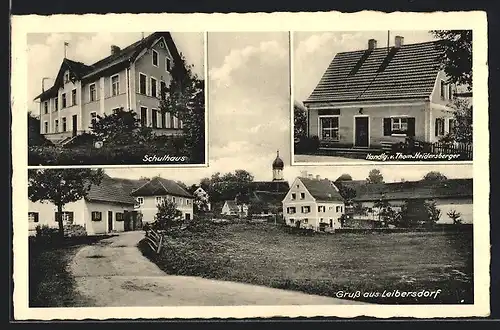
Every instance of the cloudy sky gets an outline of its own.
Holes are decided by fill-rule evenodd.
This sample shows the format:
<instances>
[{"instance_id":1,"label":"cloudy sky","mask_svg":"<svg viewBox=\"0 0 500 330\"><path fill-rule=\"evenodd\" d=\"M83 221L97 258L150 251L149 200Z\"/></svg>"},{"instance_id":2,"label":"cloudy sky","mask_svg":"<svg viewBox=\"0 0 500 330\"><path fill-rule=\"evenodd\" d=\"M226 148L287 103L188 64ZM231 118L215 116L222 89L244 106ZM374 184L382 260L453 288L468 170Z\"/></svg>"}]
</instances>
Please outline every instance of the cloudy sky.
<instances>
[{"instance_id":1,"label":"cloudy sky","mask_svg":"<svg viewBox=\"0 0 500 330\"><path fill-rule=\"evenodd\" d=\"M293 33L293 59L294 79L293 83L294 89L294 99L300 102L304 101L311 93L319 81L334 57L337 53L347 51L362 50L367 48L369 39L377 39L377 47L387 47L387 31L357 31L355 32L297 32ZM427 31L390 31L389 43L390 47L394 45L394 37L398 35L404 37L404 43L407 44L429 41L434 39L432 35Z\"/></svg>"},{"instance_id":2,"label":"cloudy sky","mask_svg":"<svg viewBox=\"0 0 500 330\"><path fill-rule=\"evenodd\" d=\"M43 77L52 78L45 81L45 89L49 88L53 84L64 56L64 42L68 42L67 58L90 65L110 54L110 48L112 44L123 48L142 38L142 32L128 33L100 33L31 33L27 35L28 79L28 109L38 113L38 104L32 101L41 91L41 82ZM185 55L187 62L194 65L193 69L199 76L204 76L204 33L185 33L171 32L172 36L179 51ZM144 32L144 36L148 36L152 32Z\"/></svg>"},{"instance_id":3,"label":"cloudy sky","mask_svg":"<svg viewBox=\"0 0 500 330\"><path fill-rule=\"evenodd\" d=\"M304 170L312 174L334 179L344 173L349 173L355 179L365 179L372 168L379 168L387 181L418 180L432 169L427 166L388 165L366 166L290 166L290 102L289 79L289 33L269 33L254 32L250 33L209 33L208 38L208 55L209 141L209 168L160 169L156 168L133 168L106 170L112 176L130 178L149 177L157 175L182 181L188 184L198 183L201 178L209 176L216 172L226 173L242 168L253 174L256 180L272 180L271 165L278 149L285 164L284 177L290 182ZM472 177L472 165L458 166L443 165L431 167L450 177Z\"/></svg>"}]
</instances>

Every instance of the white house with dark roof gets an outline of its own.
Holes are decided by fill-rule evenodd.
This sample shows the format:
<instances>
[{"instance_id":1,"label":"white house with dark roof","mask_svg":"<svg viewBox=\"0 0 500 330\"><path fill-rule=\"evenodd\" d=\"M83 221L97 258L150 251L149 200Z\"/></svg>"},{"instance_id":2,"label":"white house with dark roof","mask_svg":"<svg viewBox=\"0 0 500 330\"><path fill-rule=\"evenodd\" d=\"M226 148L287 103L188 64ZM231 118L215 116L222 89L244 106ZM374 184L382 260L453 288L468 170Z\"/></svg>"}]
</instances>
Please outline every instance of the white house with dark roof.
<instances>
[{"instance_id":1,"label":"white house with dark roof","mask_svg":"<svg viewBox=\"0 0 500 330\"><path fill-rule=\"evenodd\" d=\"M379 215L377 202L384 200L388 202L394 210L400 211L406 200L417 199L436 202L436 206L441 212L441 216L437 223L453 223L447 213L453 210L461 214L462 223L473 223L473 179L450 179L441 181L424 181L426 180L374 184L363 181L344 181L335 184L340 185L344 185L353 189L356 193L353 203L360 205L353 217L357 219L361 219L379 221Z\"/></svg>"},{"instance_id":2,"label":"white house with dark roof","mask_svg":"<svg viewBox=\"0 0 500 330\"><path fill-rule=\"evenodd\" d=\"M337 53L319 82L310 95L303 103L307 109L307 134L310 138L317 135L322 145L342 147L379 148L383 145L401 142L411 136L420 141L435 142L452 130L454 125L453 116L454 110L450 105L457 91L464 88L448 83L445 73L440 69L440 58L444 55L438 46L439 41L424 42L404 45L402 36L396 36L392 47L377 47L377 41L371 38L366 49Z\"/></svg>"},{"instance_id":3,"label":"white house with dark roof","mask_svg":"<svg viewBox=\"0 0 500 330\"><path fill-rule=\"evenodd\" d=\"M66 204L63 209L63 224L71 224L80 225L84 227L89 235L101 234L131 230L133 230L138 227L137 220L137 212L134 208L135 200L129 193L144 184L145 180L131 180L114 178L104 175L100 185L92 185L86 197L78 201ZM28 201L28 210L29 232L33 236L36 227L46 225L53 228L57 228L58 224L56 220L57 206L47 202L34 202Z\"/></svg>"},{"instance_id":4,"label":"white house with dark roof","mask_svg":"<svg viewBox=\"0 0 500 330\"><path fill-rule=\"evenodd\" d=\"M247 204L243 203L237 203L237 201L233 200L226 200L223 205L221 211L221 215L232 216L244 217L248 216L248 212L249 208Z\"/></svg>"},{"instance_id":5,"label":"white house with dark roof","mask_svg":"<svg viewBox=\"0 0 500 330\"><path fill-rule=\"evenodd\" d=\"M129 193L135 198L135 209L142 214L142 223L150 223L154 221L158 210L158 205L162 203L165 200L174 202L181 213L184 220L193 220L193 210L194 196L187 191L177 183L175 181L166 179L159 177L155 177Z\"/></svg>"},{"instance_id":6,"label":"white house with dark roof","mask_svg":"<svg viewBox=\"0 0 500 330\"><path fill-rule=\"evenodd\" d=\"M283 200L283 216L286 225L291 226L312 229L316 231L324 230L325 231L332 231L337 228L341 228L341 223L340 218L345 211L345 207L343 199L338 190L330 180L310 176L308 177L297 177L294 181Z\"/></svg>"},{"instance_id":7,"label":"white house with dark roof","mask_svg":"<svg viewBox=\"0 0 500 330\"><path fill-rule=\"evenodd\" d=\"M43 90L35 99L40 101L40 132L47 138L56 143L65 143L75 136L89 130L92 121L105 114L112 114L115 109L121 108L135 111L142 126L152 127L155 134L162 135L173 135L182 134L182 122L171 113L161 113L159 109L160 101L171 82L172 77L171 73L174 66L180 62L180 56L176 46L169 32L156 32L122 49L115 45L110 45L110 55L92 64L86 64L65 58L62 62L54 83L49 89Z\"/></svg>"}]
</instances>

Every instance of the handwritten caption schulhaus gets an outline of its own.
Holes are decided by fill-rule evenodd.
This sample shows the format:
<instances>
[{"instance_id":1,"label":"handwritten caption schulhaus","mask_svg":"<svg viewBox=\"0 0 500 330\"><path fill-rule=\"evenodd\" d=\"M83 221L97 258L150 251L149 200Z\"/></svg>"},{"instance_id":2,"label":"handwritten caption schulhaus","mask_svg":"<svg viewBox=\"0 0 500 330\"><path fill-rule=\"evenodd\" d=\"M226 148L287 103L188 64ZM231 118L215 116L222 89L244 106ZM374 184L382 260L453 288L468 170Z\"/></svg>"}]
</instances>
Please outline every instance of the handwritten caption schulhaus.
<instances>
[{"instance_id":1,"label":"handwritten caption schulhaus","mask_svg":"<svg viewBox=\"0 0 500 330\"><path fill-rule=\"evenodd\" d=\"M350 299L362 297L367 298L417 298L426 297L436 299L441 290L437 289L438 290L431 290L409 291L392 290L374 291L368 291L364 292L360 291L351 291L353 292L345 291L338 291L335 296L338 298L350 298Z\"/></svg>"},{"instance_id":2,"label":"handwritten caption schulhaus","mask_svg":"<svg viewBox=\"0 0 500 330\"><path fill-rule=\"evenodd\" d=\"M144 155L143 160L143 162L150 162L148 163L157 162L185 162L189 159L188 158L187 156L176 156L164 155L160 156L154 155Z\"/></svg>"}]
</instances>

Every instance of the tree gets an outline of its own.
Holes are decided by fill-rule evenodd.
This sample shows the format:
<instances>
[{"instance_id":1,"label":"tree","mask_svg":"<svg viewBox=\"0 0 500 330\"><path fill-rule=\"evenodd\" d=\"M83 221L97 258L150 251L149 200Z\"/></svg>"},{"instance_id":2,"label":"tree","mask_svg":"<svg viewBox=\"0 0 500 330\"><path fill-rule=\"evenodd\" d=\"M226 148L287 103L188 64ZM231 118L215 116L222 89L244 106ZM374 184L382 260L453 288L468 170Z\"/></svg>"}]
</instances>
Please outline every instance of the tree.
<instances>
[{"instance_id":1,"label":"tree","mask_svg":"<svg viewBox=\"0 0 500 330\"><path fill-rule=\"evenodd\" d=\"M216 172L211 176L207 193L208 193L212 202L217 202L227 200L233 200L236 198L241 202L248 202L251 185L254 179L253 175L244 170L237 170L233 173L228 173L221 175L221 172Z\"/></svg>"},{"instance_id":2,"label":"tree","mask_svg":"<svg viewBox=\"0 0 500 330\"><path fill-rule=\"evenodd\" d=\"M454 141L462 143L472 143L473 130L472 132L473 125L472 121L473 117L473 107L470 101L466 99L462 98L456 98L453 102L451 106L455 108L454 115L454 125L453 129L450 133L450 138Z\"/></svg>"},{"instance_id":3,"label":"tree","mask_svg":"<svg viewBox=\"0 0 500 330\"><path fill-rule=\"evenodd\" d=\"M451 210L446 214L452 219L453 223L453 224L457 225L462 223L461 217L461 213L460 213L455 210Z\"/></svg>"},{"instance_id":4,"label":"tree","mask_svg":"<svg viewBox=\"0 0 500 330\"><path fill-rule=\"evenodd\" d=\"M189 191L189 189L187 185L183 182L181 181L177 181L176 183L185 190L188 191Z\"/></svg>"},{"instance_id":5,"label":"tree","mask_svg":"<svg viewBox=\"0 0 500 330\"><path fill-rule=\"evenodd\" d=\"M199 79L197 75L192 72L193 65L187 65L185 58L182 54L179 62L174 65L171 71L172 79L168 88L161 91L160 111L163 113L170 113L178 118L182 123L182 127L184 134L184 147L193 162L204 162L205 156L205 99L204 80Z\"/></svg>"},{"instance_id":6,"label":"tree","mask_svg":"<svg viewBox=\"0 0 500 330\"><path fill-rule=\"evenodd\" d=\"M99 185L103 177L103 173L102 169L74 169L69 168L65 169L34 169L28 171L28 197L33 202L49 202L53 204L57 207L56 219L58 223L60 236L64 238L64 230L62 218L62 213L64 206L68 203L77 201L85 197L88 193L92 185Z\"/></svg>"},{"instance_id":7,"label":"tree","mask_svg":"<svg viewBox=\"0 0 500 330\"><path fill-rule=\"evenodd\" d=\"M440 40L437 44L437 48L443 52L443 56L440 57L440 65L449 78L448 82L467 85L468 90L472 91L472 30L434 30L430 33Z\"/></svg>"},{"instance_id":8,"label":"tree","mask_svg":"<svg viewBox=\"0 0 500 330\"><path fill-rule=\"evenodd\" d=\"M426 222L426 224L430 225L434 225L437 221L439 221L441 215L441 211L437 206L435 201L428 201L425 203L427 210L428 214L428 218Z\"/></svg>"},{"instance_id":9,"label":"tree","mask_svg":"<svg viewBox=\"0 0 500 330\"><path fill-rule=\"evenodd\" d=\"M179 221L182 217L182 212L177 209L177 205L175 202L168 200L163 200L163 202L157 206L157 211L155 220L153 223L153 228L157 230L167 230L171 228L175 225L182 223Z\"/></svg>"},{"instance_id":10,"label":"tree","mask_svg":"<svg viewBox=\"0 0 500 330\"><path fill-rule=\"evenodd\" d=\"M437 171L431 171L427 173L423 178L424 181L434 181L438 182L447 180L448 178L444 175L441 173Z\"/></svg>"},{"instance_id":11,"label":"tree","mask_svg":"<svg viewBox=\"0 0 500 330\"><path fill-rule=\"evenodd\" d=\"M384 183L383 177L379 169L372 169L369 173L368 178L366 179L368 183Z\"/></svg>"},{"instance_id":12,"label":"tree","mask_svg":"<svg viewBox=\"0 0 500 330\"><path fill-rule=\"evenodd\" d=\"M97 120L92 121L90 128L92 132L99 140L118 145L130 145L149 141L152 137L152 130L149 128L140 126L140 120L136 118L137 114L132 110L126 111L122 108L115 110L111 115L104 114L104 116L97 116Z\"/></svg>"},{"instance_id":13,"label":"tree","mask_svg":"<svg viewBox=\"0 0 500 330\"><path fill-rule=\"evenodd\" d=\"M356 196L356 190L353 188L340 184L339 183L338 187L340 195L342 196L346 204L346 205L350 205L352 201Z\"/></svg>"},{"instance_id":14,"label":"tree","mask_svg":"<svg viewBox=\"0 0 500 330\"><path fill-rule=\"evenodd\" d=\"M294 106L294 138L298 138L305 137L307 133L307 117L306 110L302 105L295 101Z\"/></svg>"},{"instance_id":15,"label":"tree","mask_svg":"<svg viewBox=\"0 0 500 330\"><path fill-rule=\"evenodd\" d=\"M428 216L429 216L426 204L424 200L418 199L410 199L405 201L401 208L401 219L399 223L400 227L408 228L415 227L419 225L428 221Z\"/></svg>"},{"instance_id":16,"label":"tree","mask_svg":"<svg viewBox=\"0 0 500 330\"><path fill-rule=\"evenodd\" d=\"M345 173L341 175L334 181L336 182L347 181L351 181L353 180L351 175L346 173Z\"/></svg>"},{"instance_id":17,"label":"tree","mask_svg":"<svg viewBox=\"0 0 500 330\"><path fill-rule=\"evenodd\" d=\"M36 118L30 110L28 113L28 146L37 146L52 145L52 143L47 139L46 139L44 135L40 133L40 121L37 117Z\"/></svg>"}]
</instances>

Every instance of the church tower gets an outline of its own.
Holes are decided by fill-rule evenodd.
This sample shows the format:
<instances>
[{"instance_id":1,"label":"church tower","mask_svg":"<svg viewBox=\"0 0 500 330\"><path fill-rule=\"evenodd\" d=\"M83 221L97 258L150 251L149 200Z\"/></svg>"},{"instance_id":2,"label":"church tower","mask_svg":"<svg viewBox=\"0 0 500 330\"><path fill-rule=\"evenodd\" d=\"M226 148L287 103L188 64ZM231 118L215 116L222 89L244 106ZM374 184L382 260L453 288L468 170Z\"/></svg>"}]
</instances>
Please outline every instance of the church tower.
<instances>
[{"instance_id":1,"label":"church tower","mask_svg":"<svg viewBox=\"0 0 500 330\"><path fill-rule=\"evenodd\" d=\"M284 163L280 157L279 156L279 151L278 149L276 158L273 162L272 165L273 177L273 181L283 181L283 175Z\"/></svg>"}]
</instances>

